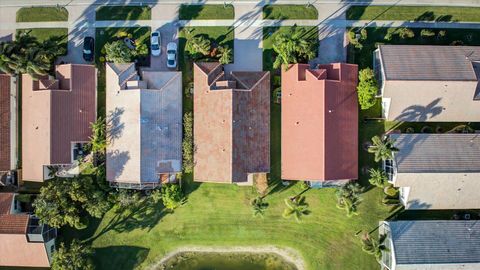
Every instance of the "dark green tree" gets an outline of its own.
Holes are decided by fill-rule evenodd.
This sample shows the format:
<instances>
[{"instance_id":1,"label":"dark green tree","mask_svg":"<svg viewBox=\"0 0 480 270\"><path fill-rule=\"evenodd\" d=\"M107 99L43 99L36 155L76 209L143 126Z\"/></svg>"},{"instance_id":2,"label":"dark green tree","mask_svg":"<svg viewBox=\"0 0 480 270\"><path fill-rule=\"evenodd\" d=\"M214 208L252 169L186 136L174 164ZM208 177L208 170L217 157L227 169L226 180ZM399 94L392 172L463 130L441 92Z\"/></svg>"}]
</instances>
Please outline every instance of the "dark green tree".
<instances>
[{"instance_id":1,"label":"dark green tree","mask_svg":"<svg viewBox=\"0 0 480 270\"><path fill-rule=\"evenodd\" d=\"M264 201L262 197L257 197L252 200L251 203L253 214L254 217L264 217L265 212L269 205L269 204Z\"/></svg>"},{"instance_id":2,"label":"dark green tree","mask_svg":"<svg viewBox=\"0 0 480 270\"><path fill-rule=\"evenodd\" d=\"M376 104L377 100L376 96L378 92L378 85L374 75L373 69L367 68L363 69L359 72L359 82L357 87L357 91L359 104L362 110L365 110L370 108Z\"/></svg>"},{"instance_id":3,"label":"dark green tree","mask_svg":"<svg viewBox=\"0 0 480 270\"><path fill-rule=\"evenodd\" d=\"M358 215L357 208L361 201L360 194L364 189L357 183L350 182L342 187L336 191L337 203L337 208L342 209L346 211L348 218L354 215Z\"/></svg>"},{"instance_id":4,"label":"dark green tree","mask_svg":"<svg viewBox=\"0 0 480 270\"><path fill-rule=\"evenodd\" d=\"M277 55L273 64L274 69L280 68L283 64L286 69L289 64L307 62L312 59L315 58L318 45L318 41L316 37L309 34L305 28L299 28L296 26L292 26L288 32L278 34L275 38L273 44L273 49Z\"/></svg>"},{"instance_id":5,"label":"dark green tree","mask_svg":"<svg viewBox=\"0 0 480 270\"><path fill-rule=\"evenodd\" d=\"M173 184L164 184L161 189L163 206L164 205L168 210L173 210L181 205L185 202L185 199L182 191L179 185Z\"/></svg>"},{"instance_id":6,"label":"dark green tree","mask_svg":"<svg viewBox=\"0 0 480 270\"><path fill-rule=\"evenodd\" d=\"M93 270L94 266L90 256L93 254L92 248L88 246L83 244L75 238L71 243L68 249L63 242L62 242L57 250L53 253L52 260L52 270Z\"/></svg>"}]
</instances>

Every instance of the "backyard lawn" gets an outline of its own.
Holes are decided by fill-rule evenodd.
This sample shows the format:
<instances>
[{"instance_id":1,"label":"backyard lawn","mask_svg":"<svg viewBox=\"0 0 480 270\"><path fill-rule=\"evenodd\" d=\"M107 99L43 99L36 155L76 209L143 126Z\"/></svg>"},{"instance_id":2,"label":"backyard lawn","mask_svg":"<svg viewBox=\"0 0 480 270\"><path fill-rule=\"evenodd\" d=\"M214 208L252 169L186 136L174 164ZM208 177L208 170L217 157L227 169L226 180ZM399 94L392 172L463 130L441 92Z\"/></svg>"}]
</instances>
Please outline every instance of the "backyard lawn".
<instances>
[{"instance_id":1,"label":"backyard lawn","mask_svg":"<svg viewBox=\"0 0 480 270\"><path fill-rule=\"evenodd\" d=\"M16 14L16 22L34 22L55 21L68 21L68 12L66 8L62 7L23 7L18 10Z\"/></svg>"},{"instance_id":2,"label":"backyard lawn","mask_svg":"<svg viewBox=\"0 0 480 270\"><path fill-rule=\"evenodd\" d=\"M150 34L151 32L150 27L141 27L135 28L96 28L95 41L95 62L98 69L97 92L97 104L98 110L97 115L105 117L105 82L105 63L100 61L100 57L102 49L106 43L114 40L117 33L121 32L125 32L132 35L132 37L136 42L141 43L146 43L149 48L150 46ZM148 65L148 61L146 64Z\"/></svg>"},{"instance_id":3,"label":"backyard lawn","mask_svg":"<svg viewBox=\"0 0 480 270\"><path fill-rule=\"evenodd\" d=\"M96 12L96 20L101 20L99 21L106 20L151 20L151 8L148 6L103 6L98 8Z\"/></svg>"},{"instance_id":4,"label":"backyard lawn","mask_svg":"<svg viewBox=\"0 0 480 270\"><path fill-rule=\"evenodd\" d=\"M67 52L68 48L67 44L68 36L68 29L66 28L34 28L32 29L17 29L17 32L24 32L29 31L30 35L35 37L39 40L38 41L42 42L50 38L58 40L61 45L66 47L65 48Z\"/></svg>"},{"instance_id":5,"label":"backyard lawn","mask_svg":"<svg viewBox=\"0 0 480 270\"><path fill-rule=\"evenodd\" d=\"M225 19L234 19L234 9L233 5L211 5L181 5L179 11L179 20L204 20Z\"/></svg>"},{"instance_id":6,"label":"backyard lawn","mask_svg":"<svg viewBox=\"0 0 480 270\"><path fill-rule=\"evenodd\" d=\"M434 6L436 7L428 6L351 6L347 12L347 20L389 20L422 21L461 21L476 22L480 21L480 8L472 7L450 7Z\"/></svg>"},{"instance_id":7,"label":"backyard lawn","mask_svg":"<svg viewBox=\"0 0 480 270\"><path fill-rule=\"evenodd\" d=\"M318 12L316 8L312 5L308 6L304 5L267 5L263 7L263 19L283 20L290 19L305 19L316 20L318 17Z\"/></svg>"}]
</instances>

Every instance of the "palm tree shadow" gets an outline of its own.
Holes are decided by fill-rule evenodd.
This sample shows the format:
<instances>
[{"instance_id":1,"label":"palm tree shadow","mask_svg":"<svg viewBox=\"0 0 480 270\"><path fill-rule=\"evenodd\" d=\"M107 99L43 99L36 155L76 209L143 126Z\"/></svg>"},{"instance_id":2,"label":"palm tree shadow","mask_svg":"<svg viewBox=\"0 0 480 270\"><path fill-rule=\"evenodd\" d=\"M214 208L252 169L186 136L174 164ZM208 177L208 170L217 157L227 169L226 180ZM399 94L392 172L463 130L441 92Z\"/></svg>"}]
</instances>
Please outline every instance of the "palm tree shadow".
<instances>
[{"instance_id":1,"label":"palm tree shadow","mask_svg":"<svg viewBox=\"0 0 480 270\"><path fill-rule=\"evenodd\" d=\"M395 118L395 121L408 122L424 122L440 114L445 108L442 106L438 105L442 98L437 98L429 104L425 106L419 105L413 105L405 108L399 116Z\"/></svg>"}]
</instances>

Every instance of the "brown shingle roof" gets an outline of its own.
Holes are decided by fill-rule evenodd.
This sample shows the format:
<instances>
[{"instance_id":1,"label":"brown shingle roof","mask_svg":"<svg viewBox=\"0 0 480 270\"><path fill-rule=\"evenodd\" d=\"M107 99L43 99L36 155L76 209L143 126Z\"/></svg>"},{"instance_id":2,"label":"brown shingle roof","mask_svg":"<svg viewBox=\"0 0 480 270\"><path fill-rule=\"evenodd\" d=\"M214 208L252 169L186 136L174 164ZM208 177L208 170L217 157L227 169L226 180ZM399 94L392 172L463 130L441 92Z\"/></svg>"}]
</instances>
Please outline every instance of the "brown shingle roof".
<instances>
[{"instance_id":1,"label":"brown shingle roof","mask_svg":"<svg viewBox=\"0 0 480 270\"><path fill-rule=\"evenodd\" d=\"M355 65L335 63L337 64L321 65L316 69L310 69L308 64L299 64L293 65L286 71L282 70L282 149L282 179L295 180L339 180L356 179L358 175L358 107L356 89L358 67Z\"/></svg>"},{"instance_id":2,"label":"brown shingle roof","mask_svg":"<svg viewBox=\"0 0 480 270\"><path fill-rule=\"evenodd\" d=\"M217 63L195 63L194 69L194 143L196 148L195 157L195 181L210 182L246 182L249 173L269 172L270 162L270 81L268 72L233 72L229 74L225 74L221 65Z\"/></svg>"},{"instance_id":3,"label":"brown shingle roof","mask_svg":"<svg viewBox=\"0 0 480 270\"><path fill-rule=\"evenodd\" d=\"M67 64L57 66L55 83L43 83L34 80L28 75L23 75L22 84L22 102L23 106L22 137L22 150L23 180L43 181L43 165L60 164L71 164L71 143L88 141L91 134L90 123L94 122L96 117L96 70L94 66L86 65Z\"/></svg>"},{"instance_id":4,"label":"brown shingle roof","mask_svg":"<svg viewBox=\"0 0 480 270\"><path fill-rule=\"evenodd\" d=\"M10 166L11 162L10 157L10 119L11 115L10 110L10 102L11 80L10 75L0 74L0 171L6 171L11 169Z\"/></svg>"}]
</instances>

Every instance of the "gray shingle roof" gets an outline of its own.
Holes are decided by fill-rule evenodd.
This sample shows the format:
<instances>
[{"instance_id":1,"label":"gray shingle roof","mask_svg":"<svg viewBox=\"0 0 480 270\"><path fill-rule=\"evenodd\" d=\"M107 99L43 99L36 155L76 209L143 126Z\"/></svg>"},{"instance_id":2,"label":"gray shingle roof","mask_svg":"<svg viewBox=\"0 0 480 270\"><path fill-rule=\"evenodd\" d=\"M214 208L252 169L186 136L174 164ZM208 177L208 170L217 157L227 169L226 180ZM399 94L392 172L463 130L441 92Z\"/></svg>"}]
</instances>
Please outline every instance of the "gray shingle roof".
<instances>
[{"instance_id":1,"label":"gray shingle roof","mask_svg":"<svg viewBox=\"0 0 480 270\"><path fill-rule=\"evenodd\" d=\"M460 81L467 80L467 81L478 80L472 66L472 61L476 61L480 60L480 47L470 46L440 46L418 45L380 45L379 48L386 80L421 80L444 81Z\"/></svg>"},{"instance_id":2,"label":"gray shingle roof","mask_svg":"<svg viewBox=\"0 0 480 270\"><path fill-rule=\"evenodd\" d=\"M427 221L393 221L389 223L396 261L397 264L449 264L472 263L480 263L480 221L476 220L450 220L446 221L432 220Z\"/></svg>"},{"instance_id":3,"label":"gray shingle roof","mask_svg":"<svg viewBox=\"0 0 480 270\"><path fill-rule=\"evenodd\" d=\"M480 172L480 134L469 134L447 133L445 134L391 134L390 137L395 140L395 145L399 150L395 155L395 159L398 173L447 173L470 172Z\"/></svg>"}]
</instances>

